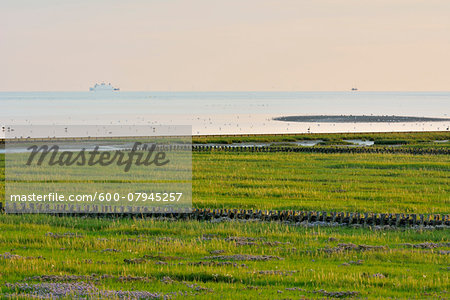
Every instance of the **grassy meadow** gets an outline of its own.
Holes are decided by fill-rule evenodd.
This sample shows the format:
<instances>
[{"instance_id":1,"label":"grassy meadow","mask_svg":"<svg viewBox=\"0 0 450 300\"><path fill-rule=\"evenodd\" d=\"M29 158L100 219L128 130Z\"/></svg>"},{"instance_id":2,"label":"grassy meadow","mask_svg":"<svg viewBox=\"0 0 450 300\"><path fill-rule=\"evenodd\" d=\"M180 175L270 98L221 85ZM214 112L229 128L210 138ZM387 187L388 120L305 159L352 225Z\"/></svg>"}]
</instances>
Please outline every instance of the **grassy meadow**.
<instances>
[{"instance_id":1,"label":"grassy meadow","mask_svg":"<svg viewBox=\"0 0 450 300\"><path fill-rule=\"evenodd\" d=\"M39 215L0 217L0 282L23 283L12 286L1 286L2 295L15 293L20 294L35 292L55 294L56 281L61 289L83 290L82 282L90 282L98 288L120 298L114 291L150 291L162 297L166 295L181 298L181 293L197 299L302 299L345 298L448 299L449 268L448 255L450 244L447 230L418 231L404 230L378 231L360 228L332 228L324 227L306 228L279 223L237 222L216 223L192 221L178 222L149 219L145 220L133 219L88 219ZM69 293L65 295L69 298L75 296Z\"/></svg>"},{"instance_id":2,"label":"grassy meadow","mask_svg":"<svg viewBox=\"0 0 450 300\"><path fill-rule=\"evenodd\" d=\"M213 208L244 208L343 211L405 213L450 213L450 207L450 157L441 155L365 154L273 153L231 153L215 152L211 153L198 153L193 156L193 201L195 206Z\"/></svg>"},{"instance_id":3,"label":"grassy meadow","mask_svg":"<svg viewBox=\"0 0 450 300\"><path fill-rule=\"evenodd\" d=\"M173 298L218 299L315 299L338 298L449 299L449 272L450 230L443 228L390 229L349 227L312 227L276 222L236 221L176 221L157 219L55 217L46 215L1 215L0 220L0 298L25 299L35 297L131 299ZM201 208L227 208L282 209L396 213L450 213L450 158L446 155L278 153L221 152L193 153L193 206ZM431 147L434 140L448 140L449 133L412 134L372 135L351 138L392 141L407 140L406 146ZM0 154L0 198L4 198L4 156ZM329 135L329 142L350 138L345 135ZM219 142L213 136L205 142Z\"/></svg>"},{"instance_id":4,"label":"grassy meadow","mask_svg":"<svg viewBox=\"0 0 450 300\"><path fill-rule=\"evenodd\" d=\"M300 210L352 211L358 212L397 213L450 213L450 157L446 155L373 154L333 154L311 153L286 153L213 152L209 153L193 153L192 178L193 207L204 208L237 208L275 210L291 209ZM0 164L2 181L4 177L4 155L0 155ZM4 184L0 188L0 195L4 199Z\"/></svg>"}]
</instances>

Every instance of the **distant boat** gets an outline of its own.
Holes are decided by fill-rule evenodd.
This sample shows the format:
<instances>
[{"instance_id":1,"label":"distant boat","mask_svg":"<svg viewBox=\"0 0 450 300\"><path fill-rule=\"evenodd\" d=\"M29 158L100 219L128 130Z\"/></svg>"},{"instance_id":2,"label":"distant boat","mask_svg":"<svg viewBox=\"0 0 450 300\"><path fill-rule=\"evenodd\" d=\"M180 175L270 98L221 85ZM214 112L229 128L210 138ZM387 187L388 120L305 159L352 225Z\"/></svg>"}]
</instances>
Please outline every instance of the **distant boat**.
<instances>
[{"instance_id":1,"label":"distant boat","mask_svg":"<svg viewBox=\"0 0 450 300\"><path fill-rule=\"evenodd\" d=\"M97 83L92 87L90 87L89 91L119 91L120 89L112 86L111 83L105 84L104 82L100 84L97 84Z\"/></svg>"},{"instance_id":2,"label":"distant boat","mask_svg":"<svg viewBox=\"0 0 450 300\"><path fill-rule=\"evenodd\" d=\"M351 91L358 91L358 88L352 88Z\"/></svg>"}]
</instances>

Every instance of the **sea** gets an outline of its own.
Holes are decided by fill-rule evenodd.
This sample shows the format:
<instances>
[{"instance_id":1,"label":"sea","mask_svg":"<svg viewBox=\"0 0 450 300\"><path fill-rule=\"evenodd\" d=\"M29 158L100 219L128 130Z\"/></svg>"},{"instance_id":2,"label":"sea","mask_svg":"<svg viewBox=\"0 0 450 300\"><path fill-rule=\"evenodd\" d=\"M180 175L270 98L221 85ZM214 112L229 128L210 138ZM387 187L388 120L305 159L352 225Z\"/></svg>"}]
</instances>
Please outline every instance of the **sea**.
<instances>
[{"instance_id":1,"label":"sea","mask_svg":"<svg viewBox=\"0 0 450 300\"><path fill-rule=\"evenodd\" d=\"M249 92L137 92L120 91L116 92L0 92L0 124L3 134L8 127L18 125L60 125L65 126L82 125L191 125L193 135L278 134L293 133L419 131L449 131L450 120L441 122L371 123L321 123L316 122L306 123L278 121L273 118L288 116L317 115L367 115L429 117L449 118L450 114L450 92L368 92L360 91L338 92L265 92L261 91Z\"/></svg>"}]
</instances>

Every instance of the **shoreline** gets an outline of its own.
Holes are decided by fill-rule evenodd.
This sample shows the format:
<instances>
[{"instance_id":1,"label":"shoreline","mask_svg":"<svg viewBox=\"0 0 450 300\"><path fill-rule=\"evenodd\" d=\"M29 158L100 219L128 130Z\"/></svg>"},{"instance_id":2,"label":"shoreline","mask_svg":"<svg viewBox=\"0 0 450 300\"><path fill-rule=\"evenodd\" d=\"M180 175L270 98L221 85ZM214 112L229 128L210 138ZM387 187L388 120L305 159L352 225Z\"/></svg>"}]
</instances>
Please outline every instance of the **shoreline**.
<instances>
[{"instance_id":1,"label":"shoreline","mask_svg":"<svg viewBox=\"0 0 450 300\"><path fill-rule=\"evenodd\" d=\"M205 136L209 135L218 136L247 135L261 134L270 135L286 134L339 133L404 132L441 132L450 131L450 119L445 119L441 117L427 117L427 119L446 121L427 121L407 122L403 121L393 122L346 122L312 122L281 121L276 119L287 117L279 114L244 114L148 114L130 115L116 114L95 116L89 115L75 117L65 116L44 116L35 118L21 117L0 120L1 126L28 125L49 125L49 120L52 120L52 125L77 126L83 125L87 126L91 125L98 126L102 125L126 127L135 125L140 126L176 126L189 124L192 128L192 136ZM5 132L0 131L0 138L5 138Z\"/></svg>"},{"instance_id":2,"label":"shoreline","mask_svg":"<svg viewBox=\"0 0 450 300\"><path fill-rule=\"evenodd\" d=\"M227 139L232 138L243 139L247 138L252 139L274 139L286 137L287 138L295 138L296 141L307 141L325 139L329 136L338 136L345 140L357 139L374 140L379 137L383 137L391 135L396 138L402 138L403 135L425 135L429 134L433 135L438 134L446 135L444 140L432 140L435 142L440 143L448 141L447 137L450 137L450 131L402 131L404 132L395 131L391 132L341 132L319 133L277 133L273 134L269 133L241 134L216 134L196 135L192 135L193 143L206 139L223 138ZM98 137L91 137L53 137L49 139L55 141L78 140L92 141L99 140L104 140L148 138L147 136L136 136ZM46 138L19 138L13 140L21 142L28 142L32 141L49 140ZM4 137L0 137L0 146L4 146L6 140ZM163 138L166 136L158 136L158 138ZM172 138L176 138L178 136L169 136Z\"/></svg>"}]
</instances>

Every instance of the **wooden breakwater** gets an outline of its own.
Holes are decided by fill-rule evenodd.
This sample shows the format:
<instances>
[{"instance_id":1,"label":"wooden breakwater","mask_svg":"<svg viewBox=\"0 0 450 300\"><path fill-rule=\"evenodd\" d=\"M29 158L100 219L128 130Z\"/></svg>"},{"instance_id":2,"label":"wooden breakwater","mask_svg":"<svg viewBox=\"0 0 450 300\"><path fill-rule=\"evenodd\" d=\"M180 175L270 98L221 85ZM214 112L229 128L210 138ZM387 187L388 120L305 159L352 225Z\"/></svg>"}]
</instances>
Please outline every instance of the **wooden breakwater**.
<instances>
[{"instance_id":1,"label":"wooden breakwater","mask_svg":"<svg viewBox=\"0 0 450 300\"><path fill-rule=\"evenodd\" d=\"M176 220L220 221L223 220L246 220L273 221L291 223L312 223L323 222L320 225L330 224L348 226L352 225L373 226L377 225L382 226L386 225L400 227L425 226L437 226L441 225L450 226L450 214L422 214L400 213L375 213L312 211L286 210L233 209L216 209L186 208L182 210L175 211L165 208L157 208L126 206L70 205L62 204L46 211L47 214L61 216L92 217L121 218L168 218ZM0 211L6 211L0 201ZM19 210L14 213L23 213Z\"/></svg>"},{"instance_id":2,"label":"wooden breakwater","mask_svg":"<svg viewBox=\"0 0 450 300\"><path fill-rule=\"evenodd\" d=\"M311 147L299 147L277 146L242 146L220 145L192 145L192 151L199 152L221 151L226 152L291 152L298 153L302 152L313 153L389 153L411 154L422 155L426 154L431 155L450 155L450 149L434 148L408 148L386 147L382 148L374 147L319 147L315 146Z\"/></svg>"},{"instance_id":3,"label":"wooden breakwater","mask_svg":"<svg viewBox=\"0 0 450 300\"><path fill-rule=\"evenodd\" d=\"M227 145L179 144L174 144L164 145L157 145L157 150L170 151L184 151L191 150L194 152L209 152L213 151L232 152L273 152L316 153L367 153L392 154L396 153L422 155L426 154L431 155L450 155L450 149L442 148L415 148L393 147L369 147L365 146L361 147L345 146L330 146L326 147L316 146L275 146L271 145L261 146L244 146L236 144L234 145ZM53 142L64 141L70 141L75 142L84 138L57 138L52 140ZM17 139L17 142L36 142L49 141L43 139ZM4 139L0 139L0 149L4 149L5 144ZM87 140L100 140L100 138L93 137ZM129 148L121 150L125 151L130 151L133 149ZM139 147L135 150L142 150Z\"/></svg>"}]
</instances>

